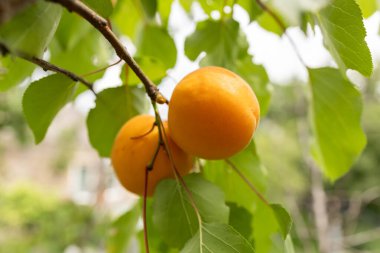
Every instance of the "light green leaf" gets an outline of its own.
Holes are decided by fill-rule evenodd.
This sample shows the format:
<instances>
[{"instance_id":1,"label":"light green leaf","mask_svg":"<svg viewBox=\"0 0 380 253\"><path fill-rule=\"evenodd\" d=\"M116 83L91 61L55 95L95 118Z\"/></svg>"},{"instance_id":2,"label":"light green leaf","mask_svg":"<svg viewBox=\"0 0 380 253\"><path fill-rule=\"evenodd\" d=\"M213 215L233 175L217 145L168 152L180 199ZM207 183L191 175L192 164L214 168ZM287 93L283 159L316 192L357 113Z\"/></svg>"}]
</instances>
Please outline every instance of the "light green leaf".
<instances>
[{"instance_id":1,"label":"light green leaf","mask_svg":"<svg viewBox=\"0 0 380 253\"><path fill-rule=\"evenodd\" d=\"M359 5L362 12L364 18L368 18L369 17L375 12L376 12L377 8L377 0L356 0L357 4Z\"/></svg>"},{"instance_id":2,"label":"light green leaf","mask_svg":"<svg viewBox=\"0 0 380 253\"><path fill-rule=\"evenodd\" d=\"M209 19L198 23L195 32L185 39L185 52L188 58L193 61L204 51L207 55L201 60L201 65L204 66L208 65L225 66L233 65L242 52L246 53L248 48L248 44L245 37L239 27L239 23L231 19L225 20L219 20L217 21Z\"/></svg>"},{"instance_id":3,"label":"light green leaf","mask_svg":"<svg viewBox=\"0 0 380 253\"><path fill-rule=\"evenodd\" d=\"M190 203L189 197L181 185L173 179L161 181L155 192L153 206L153 221L157 230L167 244L176 247L181 247L198 231L198 221L193 208ZM205 180L199 175L193 174L183 177L193 196L196 205L204 222L209 222L228 223L229 209L225 204L223 192L218 188L209 182Z\"/></svg>"},{"instance_id":4,"label":"light green leaf","mask_svg":"<svg viewBox=\"0 0 380 253\"><path fill-rule=\"evenodd\" d=\"M209 15L210 15L212 11L216 11L220 12L226 2L227 1L221 0L198 0L198 1L205 12L206 13Z\"/></svg>"},{"instance_id":5,"label":"light green leaf","mask_svg":"<svg viewBox=\"0 0 380 253\"><path fill-rule=\"evenodd\" d=\"M330 52L344 75L347 69L357 70L362 74L366 76L370 76L373 68L372 60L370 52L365 40L366 33L363 22L360 8L354 0L333 0L328 6L321 10L318 14L319 25L322 31L324 38L324 42Z\"/></svg>"},{"instance_id":6,"label":"light green leaf","mask_svg":"<svg viewBox=\"0 0 380 253\"><path fill-rule=\"evenodd\" d=\"M203 224L200 232L197 233L185 246L181 251L181 253L200 253L204 252L211 253L219 253L223 252L236 253L253 253L255 252L253 248L247 240L235 230L231 226L224 224Z\"/></svg>"},{"instance_id":7,"label":"light green leaf","mask_svg":"<svg viewBox=\"0 0 380 253\"><path fill-rule=\"evenodd\" d=\"M158 3L158 9L161 19L162 22L165 27L167 27L168 22L171 11L171 7L173 2L173 0L159 0Z\"/></svg>"},{"instance_id":8,"label":"light green leaf","mask_svg":"<svg viewBox=\"0 0 380 253\"><path fill-rule=\"evenodd\" d=\"M285 253L295 253L295 251L292 239L290 235L288 235L285 240Z\"/></svg>"},{"instance_id":9,"label":"light green leaf","mask_svg":"<svg viewBox=\"0 0 380 253\"><path fill-rule=\"evenodd\" d=\"M292 220L290 216L286 210L279 204L272 204L270 205L274 213L277 220L278 225L284 240L285 240L288 235L289 235L292 225Z\"/></svg>"},{"instance_id":10,"label":"light green leaf","mask_svg":"<svg viewBox=\"0 0 380 253\"><path fill-rule=\"evenodd\" d=\"M14 86L19 84L32 74L33 70L35 69L35 65L24 60L19 58L16 58L9 56L2 58L0 58L2 71L0 73L0 91L5 91Z\"/></svg>"},{"instance_id":11,"label":"light green leaf","mask_svg":"<svg viewBox=\"0 0 380 253\"><path fill-rule=\"evenodd\" d=\"M266 114L268 109L271 96L271 90L272 86L269 83L269 78L266 72L264 67L261 65L257 65L252 62L251 57L248 55L242 59L239 59L235 64L234 70L235 70L237 74L241 76L251 86L257 97L259 101L260 107L260 113L262 116Z\"/></svg>"},{"instance_id":12,"label":"light green leaf","mask_svg":"<svg viewBox=\"0 0 380 253\"><path fill-rule=\"evenodd\" d=\"M262 8L258 5L256 0L239 0L237 3L243 8L246 10L249 15L250 19L250 21L253 21L263 13L263 12Z\"/></svg>"},{"instance_id":13,"label":"light green leaf","mask_svg":"<svg viewBox=\"0 0 380 253\"><path fill-rule=\"evenodd\" d=\"M115 137L122 126L127 120L136 115L145 112L147 109L147 101L144 90L136 87L121 86L119 87L106 89L98 94L96 101L96 106L90 110L87 120L87 125L90 142L94 148L98 151L99 155L103 157L109 157Z\"/></svg>"},{"instance_id":14,"label":"light green leaf","mask_svg":"<svg viewBox=\"0 0 380 253\"><path fill-rule=\"evenodd\" d=\"M131 40L135 41L137 35L139 30L140 30L144 20L144 11L140 5L139 7L139 1L129 0L118 0L117 4L113 13L111 17L116 30L117 30L124 35L128 36Z\"/></svg>"},{"instance_id":15,"label":"light green leaf","mask_svg":"<svg viewBox=\"0 0 380 253\"><path fill-rule=\"evenodd\" d=\"M228 202L227 204L230 210L229 220L228 224L231 226L245 238L250 241L252 234L253 231L252 226L252 222L253 218L251 213L250 212L250 211L243 207L239 206L235 203L231 202Z\"/></svg>"},{"instance_id":16,"label":"light green leaf","mask_svg":"<svg viewBox=\"0 0 380 253\"><path fill-rule=\"evenodd\" d=\"M11 51L20 51L35 56L41 56L51 40L59 23L62 7L45 1L38 1L19 13L6 23L0 26L0 42L5 44Z\"/></svg>"},{"instance_id":17,"label":"light green leaf","mask_svg":"<svg viewBox=\"0 0 380 253\"><path fill-rule=\"evenodd\" d=\"M263 12L260 16L256 18L257 21L259 25L263 28L268 31L276 34L280 36L284 33L283 29L281 27L275 20L268 12ZM273 6L269 5L269 7L279 18L286 27L289 25L284 21L284 19L280 13L280 12L276 10Z\"/></svg>"},{"instance_id":18,"label":"light green leaf","mask_svg":"<svg viewBox=\"0 0 380 253\"><path fill-rule=\"evenodd\" d=\"M174 41L165 28L150 24L146 24L141 31L137 40L137 49L136 57L149 57L156 60L158 65L162 64L168 69L174 67L177 58L177 54L176 47Z\"/></svg>"},{"instance_id":19,"label":"light green leaf","mask_svg":"<svg viewBox=\"0 0 380 253\"><path fill-rule=\"evenodd\" d=\"M311 103L311 121L314 138L312 149L312 153L316 161L328 178L332 180L336 180L347 172L355 161L362 151L366 144L366 137L360 125L362 107L362 103L360 93L350 82L343 78L338 70L330 68L323 68L319 69L309 69L310 81L312 94Z\"/></svg>"},{"instance_id":20,"label":"light green leaf","mask_svg":"<svg viewBox=\"0 0 380 253\"><path fill-rule=\"evenodd\" d=\"M32 130L37 144L41 142L45 136L48 129L52 121L58 112L70 101L74 94L76 85L72 80L60 74L54 74L34 82L28 87L23 96L23 100L22 102L24 115L28 124Z\"/></svg>"},{"instance_id":21,"label":"light green leaf","mask_svg":"<svg viewBox=\"0 0 380 253\"><path fill-rule=\"evenodd\" d=\"M95 11L100 15L106 18L110 16L113 10L113 8L112 4L110 0L80 0L82 1L88 6Z\"/></svg>"},{"instance_id":22,"label":"light green leaf","mask_svg":"<svg viewBox=\"0 0 380 253\"><path fill-rule=\"evenodd\" d=\"M166 68L162 62L158 61L154 58L146 57L134 57L134 58L139 65L140 67L143 71L150 79L153 83L158 84L160 83L162 79L166 76ZM125 84L132 85L136 85L141 83L141 81L137 76L129 67L124 65L121 74L121 78ZM128 75L127 77L126 74L126 66L128 69ZM127 81L125 80L128 76L128 80Z\"/></svg>"},{"instance_id":23,"label":"light green leaf","mask_svg":"<svg viewBox=\"0 0 380 253\"><path fill-rule=\"evenodd\" d=\"M135 206L134 208L128 211L122 215L114 221L112 223L109 230L109 236L107 242L107 253L125 253L128 248L130 241L137 231L137 224L140 217L141 211L139 206Z\"/></svg>"}]
</instances>

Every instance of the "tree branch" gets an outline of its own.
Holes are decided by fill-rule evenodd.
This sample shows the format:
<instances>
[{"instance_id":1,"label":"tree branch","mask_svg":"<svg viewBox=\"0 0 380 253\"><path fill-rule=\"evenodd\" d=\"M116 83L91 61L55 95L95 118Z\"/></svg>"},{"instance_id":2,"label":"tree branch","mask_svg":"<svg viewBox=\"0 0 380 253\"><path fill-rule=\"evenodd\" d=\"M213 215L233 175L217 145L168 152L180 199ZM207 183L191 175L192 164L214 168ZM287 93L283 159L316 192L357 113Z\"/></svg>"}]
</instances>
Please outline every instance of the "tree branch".
<instances>
[{"instance_id":1,"label":"tree branch","mask_svg":"<svg viewBox=\"0 0 380 253\"><path fill-rule=\"evenodd\" d=\"M142 82L145 88L148 95L152 101L162 104L168 102L159 91L152 81L146 76L136 62L131 56L123 45L114 33L109 25L108 21L99 15L94 11L78 0L46 0L52 2L57 3L67 8L70 12L74 12L76 13L85 19L102 34L107 39L114 49L117 55L126 62Z\"/></svg>"},{"instance_id":2,"label":"tree branch","mask_svg":"<svg viewBox=\"0 0 380 253\"><path fill-rule=\"evenodd\" d=\"M4 55L10 53L10 54L35 64L41 67L45 71L49 70L58 73L60 73L66 76L75 82L79 82L83 84L96 95L95 91L93 89L93 84L89 82L77 75L67 70L54 65L49 62L34 56L32 56L24 52L18 51L11 51L7 46L2 43L0 43L0 52Z\"/></svg>"}]
</instances>

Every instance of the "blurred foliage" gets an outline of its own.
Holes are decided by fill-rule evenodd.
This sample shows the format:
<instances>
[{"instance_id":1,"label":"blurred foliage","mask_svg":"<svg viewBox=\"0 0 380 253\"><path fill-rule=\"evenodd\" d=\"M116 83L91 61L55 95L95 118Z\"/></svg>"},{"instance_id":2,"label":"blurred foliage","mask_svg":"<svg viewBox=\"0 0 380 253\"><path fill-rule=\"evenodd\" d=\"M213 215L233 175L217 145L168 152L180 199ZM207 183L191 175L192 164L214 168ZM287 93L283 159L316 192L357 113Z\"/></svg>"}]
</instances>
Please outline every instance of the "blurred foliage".
<instances>
[{"instance_id":1,"label":"blurred foliage","mask_svg":"<svg viewBox=\"0 0 380 253\"><path fill-rule=\"evenodd\" d=\"M50 193L33 185L17 185L10 189L0 189L0 253L6 253L10 252L19 253L31 252L48 253L61 253L70 245L75 245L81 248L95 248L104 247L104 235L106 230L107 218L95 214L92 207L84 206L79 206L70 201L63 201Z\"/></svg>"}]
</instances>

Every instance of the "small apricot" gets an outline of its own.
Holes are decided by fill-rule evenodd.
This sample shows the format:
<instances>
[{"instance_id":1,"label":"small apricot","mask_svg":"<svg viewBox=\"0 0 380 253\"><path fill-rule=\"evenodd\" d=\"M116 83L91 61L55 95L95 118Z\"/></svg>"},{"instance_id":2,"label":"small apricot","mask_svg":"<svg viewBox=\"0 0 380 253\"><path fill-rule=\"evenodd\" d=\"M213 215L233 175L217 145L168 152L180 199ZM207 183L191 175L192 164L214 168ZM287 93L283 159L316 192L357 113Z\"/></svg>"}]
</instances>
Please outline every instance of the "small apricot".
<instances>
[{"instance_id":1,"label":"small apricot","mask_svg":"<svg viewBox=\"0 0 380 253\"><path fill-rule=\"evenodd\" d=\"M155 118L150 115L138 115L129 120L121 129L115 139L111 155L112 164L120 183L128 190L139 195L144 195L145 179L145 174L147 166L151 163L159 143L159 136L158 127L154 126ZM149 172L148 179L147 195L151 197L158 182L166 178L174 177L172 166L167 152L162 145L159 150L151 171ZM168 131L167 122L163 122L167 138L167 142L174 160L175 167L181 175L187 174L192 167L193 163L192 158L188 155L173 142Z\"/></svg>"}]
</instances>

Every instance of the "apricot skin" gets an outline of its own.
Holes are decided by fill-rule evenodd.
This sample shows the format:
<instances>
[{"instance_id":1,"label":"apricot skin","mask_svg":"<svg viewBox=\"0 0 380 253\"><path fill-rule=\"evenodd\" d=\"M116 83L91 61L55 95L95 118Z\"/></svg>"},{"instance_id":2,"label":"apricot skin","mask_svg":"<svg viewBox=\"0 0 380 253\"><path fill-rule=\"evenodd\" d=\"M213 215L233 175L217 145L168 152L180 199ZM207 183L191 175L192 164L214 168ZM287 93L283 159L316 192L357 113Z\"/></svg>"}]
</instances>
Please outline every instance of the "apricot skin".
<instances>
[{"instance_id":1,"label":"apricot skin","mask_svg":"<svg viewBox=\"0 0 380 253\"><path fill-rule=\"evenodd\" d=\"M231 156L243 149L249 144L256 129L259 121L260 113L260 109L258 101L252 89L244 80L234 73L226 69L218 67L205 67L192 72L180 81L174 90L169 105L168 124L173 139L183 150L192 155L207 159L223 159Z\"/></svg>"},{"instance_id":2,"label":"apricot skin","mask_svg":"<svg viewBox=\"0 0 380 253\"><path fill-rule=\"evenodd\" d=\"M157 126L151 131L155 118L149 115L140 115L131 119L122 127L117 136L114 143L111 155L112 164L120 183L128 190L141 196L144 194L145 172L147 167L151 162L158 145L159 137ZM168 155L165 149L161 147L154 163L153 168L149 173L147 195L151 197L158 182L166 178L170 178L174 177L173 169ZM175 166L181 175L187 174L192 167L193 163L192 158L177 146L172 140L168 131L167 123L164 122L165 131L167 135L168 145L172 153Z\"/></svg>"}]
</instances>

